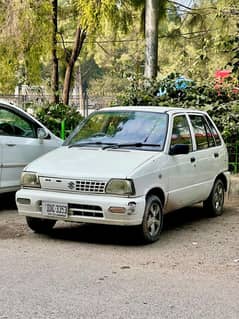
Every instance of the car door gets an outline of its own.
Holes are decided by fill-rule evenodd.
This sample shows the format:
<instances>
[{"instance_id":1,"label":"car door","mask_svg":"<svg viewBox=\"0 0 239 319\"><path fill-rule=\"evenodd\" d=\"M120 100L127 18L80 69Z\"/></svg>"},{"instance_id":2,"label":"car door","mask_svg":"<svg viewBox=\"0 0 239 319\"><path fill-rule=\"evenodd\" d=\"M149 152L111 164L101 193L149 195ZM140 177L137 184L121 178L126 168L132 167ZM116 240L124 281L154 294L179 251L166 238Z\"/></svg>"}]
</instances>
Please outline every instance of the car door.
<instances>
[{"instance_id":1,"label":"car door","mask_svg":"<svg viewBox=\"0 0 239 319\"><path fill-rule=\"evenodd\" d=\"M0 188L15 188L20 185L20 177L22 169L31 161L36 158L45 153L53 148L51 137L49 140L41 140L37 138L37 130L40 126L32 120L27 118L23 113L16 112L12 109L0 106L0 136L1 158L1 173Z\"/></svg>"},{"instance_id":2,"label":"car door","mask_svg":"<svg viewBox=\"0 0 239 319\"><path fill-rule=\"evenodd\" d=\"M192 125L195 137L196 144L195 159L195 166L197 173L198 192L200 192L204 200L208 196L210 192L216 176L220 173L223 166L225 152L221 140L209 118L208 118L203 114L189 114L190 121Z\"/></svg>"},{"instance_id":3,"label":"car door","mask_svg":"<svg viewBox=\"0 0 239 319\"><path fill-rule=\"evenodd\" d=\"M194 143L190 126L187 117L184 113L173 117L172 122L172 130L169 143L168 157L167 161L168 189L168 198L166 210L169 211L177 209L195 203L197 200L197 194L195 191L194 185L197 177L195 166ZM189 153L187 154L170 155L170 149L175 145L181 145L185 144L189 146Z\"/></svg>"}]
</instances>

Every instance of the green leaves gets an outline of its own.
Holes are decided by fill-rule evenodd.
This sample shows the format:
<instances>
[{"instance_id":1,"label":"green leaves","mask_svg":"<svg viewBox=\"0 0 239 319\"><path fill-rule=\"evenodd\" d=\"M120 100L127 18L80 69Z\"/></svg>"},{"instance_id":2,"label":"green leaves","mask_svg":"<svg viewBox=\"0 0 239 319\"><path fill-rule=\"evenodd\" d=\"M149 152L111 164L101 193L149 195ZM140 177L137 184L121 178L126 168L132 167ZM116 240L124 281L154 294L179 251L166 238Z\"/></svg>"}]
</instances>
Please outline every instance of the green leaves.
<instances>
[{"instance_id":1,"label":"green leaves","mask_svg":"<svg viewBox=\"0 0 239 319\"><path fill-rule=\"evenodd\" d=\"M65 125L66 135L68 135L79 123L83 118L76 108L70 107L66 105L62 104L51 104L47 105L44 105L38 108L36 112L36 117L45 125L55 134L60 137L61 135L61 122L65 120Z\"/></svg>"},{"instance_id":2,"label":"green leaves","mask_svg":"<svg viewBox=\"0 0 239 319\"><path fill-rule=\"evenodd\" d=\"M34 1L30 0L13 0L4 2L5 8L5 13L1 15L0 36L0 52L5 50L5 54L0 54L0 63L2 71L0 75L0 93L12 91L16 84L31 83L31 85L38 84L41 82L40 72L43 59L47 57L50 46L49 20L51 9L49 1L45 0Z\"/></svg>"},{"instance_id":3,"label":"green leaves","mask_svg":"<svg viewBox=\"0 0 239 319\"><path fill-rule=\"evenodd\" d=\"M79 16L79 22L82 27L87 29L90 34L98 32L96 33L100 34L103 29L109 27L115 31L119 30L127 32L130 24L132 24L132 12L129 7L125 1L120 2L116 0L87 0L89 1L81 0L74 0L73 2L77 9Z\"/></svg>"},{"instance_id":4,"label":"green leaves","mask_svg":"<svg viewBox=\"0 0 239 319\"><path fill-rule=\"evenodd\" d=\"M232 143L238 139L239 135L239 129L238 125L239 119L239 95L232 92L232 86L230 91L222 87L219 93L212 85L197 86L193 82L189 82L187 87L183 89L177 88L177 80L180 74L172 73L169 76L162 80L149 81L139 76L131 76L128 86L124 94L121 94L118 98L116 104L119 105L146 105L178 107L197 109L200 109L206 111L211 115L226 141Z\"/></svg>"}]
</instances>

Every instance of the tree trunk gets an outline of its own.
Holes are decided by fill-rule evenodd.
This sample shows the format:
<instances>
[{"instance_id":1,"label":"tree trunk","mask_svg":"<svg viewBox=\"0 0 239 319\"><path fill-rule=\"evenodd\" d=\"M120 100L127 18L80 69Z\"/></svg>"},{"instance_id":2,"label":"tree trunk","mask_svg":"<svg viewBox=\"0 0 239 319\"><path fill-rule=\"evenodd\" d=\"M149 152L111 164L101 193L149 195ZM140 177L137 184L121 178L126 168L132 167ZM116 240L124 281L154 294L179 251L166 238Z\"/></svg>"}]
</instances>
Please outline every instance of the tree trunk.
<instances>
[{"instance_id":1,"label":"tree trunk","mask_svg":"<svg viewBox=\"0 0 239 319\"><path fill-rule=\"evenodd\" d=\"M157 74L158 64L158 32L159 10L159 0L145 0L145 67L144 74L146 78L152 79L156 78Z\"/></svg>"},{"instance_id":2,"label":"tree trunk","mask_svg":"<svg viewBox=\"0 0 239 319\"><path fill-rule=\"evenodd\" d=\"M82 78L81 67L79 64L78 71L78 89L79 97L80 113L83 115L81 116L85 116L85 105L84 96L83 87Z\"/></svg>"},{"instance_id":3,"label":"tree trunk","mask_svg":"<svg viewBox=\"0 0 239 319\"><path fill-rule=\"evenodd\" d=\"M67 64L64 81L63 89L63 93L62 100L63 98L63 103L67 105L69 104L69 97L71 84L72 76L73 71L75 63L76 62L82 48L84 41L86 37L86 31L78 27L76 33L73 50L72 51L71 56L67 62Z\"/></svg>"},{"instance_id":4,"label":"tree trunk","mask_svg":"<svg viewBox=\"0 0 239 319\"><path fill-rule=\"evenodd\" d=\"M52 23L53 27L52 34L52 76L51 80L52 98L52 102L55 103L59 103L59 78L58 67L57 48L57 40L58 24L57 20L58 10L57 11L58 5L58 0L52 0Z\"/></svg>"}]
</instances>

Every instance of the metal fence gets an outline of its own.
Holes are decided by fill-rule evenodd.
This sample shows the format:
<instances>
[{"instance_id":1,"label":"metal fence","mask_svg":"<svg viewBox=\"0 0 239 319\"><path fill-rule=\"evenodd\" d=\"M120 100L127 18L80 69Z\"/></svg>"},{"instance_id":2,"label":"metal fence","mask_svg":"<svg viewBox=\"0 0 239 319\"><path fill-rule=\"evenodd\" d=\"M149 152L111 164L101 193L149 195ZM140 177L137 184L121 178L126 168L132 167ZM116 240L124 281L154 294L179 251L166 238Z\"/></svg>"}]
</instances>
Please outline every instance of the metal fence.
<instances>
[{"instance_id":1,"label":"metal fence","mask_svg":"<svg viewBox=\"0 0 239 319\"><path fill-rule=\"evenodd\" d=\"M80 96L76 95L70 95L69 105L73 107L78 108L83 116L87 116L89 114L93 111L100 108L110 106L115 100L115 96L109 96L87 95L84 100L85 101L80 101ZM25 109L26 109L32 106L38 105L40 106L51 102L51 95L28 94L26 95L0 95L0 99L7 100L5 101L11 102ZM80 107L81 104L82 110Z\"/></svg>"},{"instance_id":2,"label":"metal fence","mask_svg":"<svg viewBox=\"0 0 239 319\"><path fill-rule=\"evenodd\" d=\"M233 173L237 174L239 171L239 141L238 141L234 143L227 143L227 147L229 156L229 170Z\"/></svg>"}]
</instances>

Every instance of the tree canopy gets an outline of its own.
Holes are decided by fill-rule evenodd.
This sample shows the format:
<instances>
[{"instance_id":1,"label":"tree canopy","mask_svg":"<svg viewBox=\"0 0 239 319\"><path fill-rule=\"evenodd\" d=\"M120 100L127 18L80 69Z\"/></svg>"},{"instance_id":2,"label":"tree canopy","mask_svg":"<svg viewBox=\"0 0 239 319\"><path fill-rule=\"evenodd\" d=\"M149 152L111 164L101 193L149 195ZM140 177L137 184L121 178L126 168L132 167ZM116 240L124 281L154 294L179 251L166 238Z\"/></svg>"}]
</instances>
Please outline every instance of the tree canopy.
<instances>
[{"instance_id":1,"label":"tree canopy","mask_svg":"<svg viewBox=\"0 0 239 319\"><path fill-rule=\"evenodd\" d=\"M44 77L42 73L42 61L47 61L50 47L51 44L48 31L49 29L50 5L48 1L40 0L41 1L17 0L8 1L6 0L1 0L0 5L0 62L1 70L0 89L1 93L8 93L17 85L23 83L32 84L32 85L40 83Z\"/></svg>"},{"instance_id":2,"label":"tree canopy","mask_svg":"<svg viewBox=\"0 0 239 319\"><path fill-rule=\"evenodd\" d=\"M147 1L141 0L128 0L124 1L112 0L58 0L58 28L56 38L56 54L59 61L59 92L63 87L65 72L74 48L75 38L78 28L84 31L86 36L80 53L76 57L75 62L76 66L80 64L84 70L82 74L85 85L91 92L115 92L123 89L132 76L139 74L144 74L145 59L144 55L145 47L144 31L142 27L145 8ZM238 41L238 5L236 0L202 0L194 1L194 6L189 8L184 5L180 5L175 1L167 0L160 3L158 14L158 61L157 77L162 79L172 72L176 72L189 78L200 84L214 82L216 70L228 69L232 71L232 76L235 86L238 79L239 50ZM52 47L52 1L48 0L35 1L31 0L0 0L0 65L2 71L0 75L0 94L14 92L15 86L24 84L35 85L43 85L48 88L51 81ZM86 70L87 63L90 60L95 62ZM73 68L72 73L73 81L76 76Z\"/></svg>"}]
</instances>

